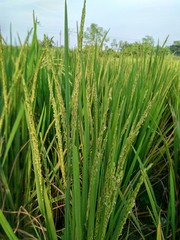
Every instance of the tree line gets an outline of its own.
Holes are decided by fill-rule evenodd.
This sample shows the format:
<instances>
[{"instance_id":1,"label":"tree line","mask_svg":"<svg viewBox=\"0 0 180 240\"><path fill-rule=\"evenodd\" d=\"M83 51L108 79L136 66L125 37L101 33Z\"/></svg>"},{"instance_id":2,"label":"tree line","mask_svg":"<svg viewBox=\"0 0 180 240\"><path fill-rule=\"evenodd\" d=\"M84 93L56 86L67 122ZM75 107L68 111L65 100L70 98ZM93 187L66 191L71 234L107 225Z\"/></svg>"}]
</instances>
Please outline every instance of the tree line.
<instances>
[{"instance_id":1,"label":"tree line","mask_svg":"<svg viewBox=\"0 0 180 240\"><path fill-rule=\"evenodd\" d=\"M83 39L84 51L89 50L90 50L95 46L96 46L101 49L104 53L117 55L120 53L127 55L139 55L144 53L145 52L151 55L152 51L152 50L156 50L158 47L158 51L160 51L165 54L173 54L177 56L180 56L180 41L174 41L172 45L168 46L162 45L164 46L155 45L155 42L152 36L147 35L140 40L142 41L130 43L127 41L121 41L123 40L118 41L115 39L111 40L108 36L109 30L106 30L103 28L94 23L93 23L88 27L87 27L85 32L84 33ZM52 47L55 46L55 41L54 43L53 38L54 37L50 38L48 36L44 35L44 39L40 43L43 47L46 46Z\"/></svg>"},{"instance_id":2,"label":"tree line","mask_svg":"<svg viewBox=\"0 0 180 240\"><path fill-rule=\"evenodd\" d=\"M139 53L146 51L147 53L151 53L153 49L157 48L157 47L152 36L147 35L139 42L130 43L126 41L118 41L114 38L110 43L110 39L107 35L109 31L104 30L103 28L94 23L92 23L86 30L84 33L84 44L85 48L88 48L95 45L102 47L107 53L115 53L122 52L123 54L132 55L139 55ZM164 46L162 47L158 46L161 52L168 53L166 54L171 53L175 55L180 56L180 41L174 41L174 43L170 46Z\"/></svg>"}]
</instances>

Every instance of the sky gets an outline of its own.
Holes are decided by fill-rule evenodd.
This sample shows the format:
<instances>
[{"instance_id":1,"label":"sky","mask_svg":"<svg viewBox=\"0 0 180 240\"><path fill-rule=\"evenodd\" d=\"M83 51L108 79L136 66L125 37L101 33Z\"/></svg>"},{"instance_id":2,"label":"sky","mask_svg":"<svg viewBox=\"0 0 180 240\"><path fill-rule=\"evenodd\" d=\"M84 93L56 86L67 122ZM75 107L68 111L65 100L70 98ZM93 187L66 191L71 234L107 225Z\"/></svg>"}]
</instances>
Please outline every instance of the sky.
<instances>
[{"instance_id":1,"label":"sky","mask_svg":"<svg viewBox=\"0 0 180 240\"><path fill-rule=\"evenodd\" d=\"M108 36L111 40L116 39L117 41L140 42L142 38L148 35L152 36L157 44L158 40L161 45L169 34L168 45L172 44L173 41L180 40L180 0L87 0L86 11L85 30L91 23L95 23L99 26L106 30L110 29ZM64 0L0 0L0 25L1 33L8 42L10 38L10 24L12 24L13 42L17 41L17 32L23 42L28 32L33 26L33 9L39 22L38 29L38 37L41 41L45 33L49 37L53 37L55 43L63 45L64 13ZM70 46L72 47L76 46L77 32L76 34L77 24L80 23L83 0L67 0L69 29Z\"/></svg>"}]
</instances>

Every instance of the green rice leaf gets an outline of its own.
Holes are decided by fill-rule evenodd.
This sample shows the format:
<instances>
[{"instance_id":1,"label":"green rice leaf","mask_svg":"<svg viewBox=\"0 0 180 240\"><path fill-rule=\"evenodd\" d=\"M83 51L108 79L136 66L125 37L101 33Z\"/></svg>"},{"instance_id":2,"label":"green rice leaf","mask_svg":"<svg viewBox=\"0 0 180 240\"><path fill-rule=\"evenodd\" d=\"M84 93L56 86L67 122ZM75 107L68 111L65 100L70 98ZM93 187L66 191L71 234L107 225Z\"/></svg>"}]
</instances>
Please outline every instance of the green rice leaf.
<instances>
[{"instance_id":1,"label":"green rice leaf","mask_svg":"<svg viewBox=\"0 0 180 240\"><path fill-rule=\"evenodd\" d=\"M0 223L2 227L8 238L9 239L14 240L18 240L18 239L14 233L9 223L5 217L1 209L0 212Z\"/></svg>"}]
</instances>

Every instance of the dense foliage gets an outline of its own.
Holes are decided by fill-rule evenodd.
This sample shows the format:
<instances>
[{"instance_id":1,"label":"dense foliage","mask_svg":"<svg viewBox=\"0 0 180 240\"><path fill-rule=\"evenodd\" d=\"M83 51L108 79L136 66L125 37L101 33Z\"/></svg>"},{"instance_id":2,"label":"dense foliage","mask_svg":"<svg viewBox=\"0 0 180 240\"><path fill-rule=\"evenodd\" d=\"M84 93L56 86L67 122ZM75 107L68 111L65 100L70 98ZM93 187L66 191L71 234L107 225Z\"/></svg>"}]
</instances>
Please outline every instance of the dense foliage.
<instances>
[{"instance_id":1,"label":"dense foliage","mask_svg":"<svg viewBox=\"0 0 180 240\"><path fill-rule=\"evenodd\" d=\"M88 47L85 52L82 47L82 41L85 10L84 4L81 26L78 38L78 49L70 51L68 47L68 36L67 9L65 9L65 48L55 48L49 45L49 41L45 38L43 44L38 43L36 31L36 22L34 18L34 30L32 42L28 43L29 35L24 44L19 47L8 46L0 36L0 239L33 239L89 239L150 239L178 239L180 226L179 201L179 187L178 182L180 174L179 156L180 144L180 62L171 55L166 55L158 46L155 51L149 52L142 50L141 56L121 54L118 58L112 54L103 54L101 48L95 47Z\"/></svg>"},{"instance_id":2,"label":"dense foliage","mask_svg":"<svg viewBox=\"0 0 180 240\"><path fill-rule=\"evenodd\" d=\"M170 47L171 54L172 53L175 55L180 56L180 41L174 41L174 42Z\"/></svg>"}]
</instances>

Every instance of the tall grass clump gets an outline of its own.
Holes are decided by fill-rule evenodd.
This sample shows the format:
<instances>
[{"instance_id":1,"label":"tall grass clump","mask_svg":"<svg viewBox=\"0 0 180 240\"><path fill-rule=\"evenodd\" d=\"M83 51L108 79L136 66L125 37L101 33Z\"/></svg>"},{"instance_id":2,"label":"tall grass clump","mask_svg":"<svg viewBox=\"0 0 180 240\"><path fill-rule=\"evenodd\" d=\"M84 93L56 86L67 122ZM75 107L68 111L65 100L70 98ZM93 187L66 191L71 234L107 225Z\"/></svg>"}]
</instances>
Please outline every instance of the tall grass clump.
<instances>
[{"instance_id":1,"label":"tall grass clump","mask_svg":"<svg viewBox=\"0 0 180 240\"><path fill-rule=\"evenodd\" d=\"M81 22L78 32L78 47L74 50L69 49L68 42L68 15L66 1L64 27L65 31L64 48L50 47L45 37L43 47L37 39L37 20L33 14L34 25L33 30L29 33L23 45L20 41L19 46L8 45L0 35L0 217L0 239L8 239L98 239L178 239L180 226L179 211L179 188L178 184L179 176L180 126L180 61L170 56L165 56L158 48L149 56L146 52L139 57L113 56L105 56L98 46L93 46L85 51L82 44L86 5L84 0ZM33 34L32 40L28 37Z\"/></svg>"}]
</instances>

